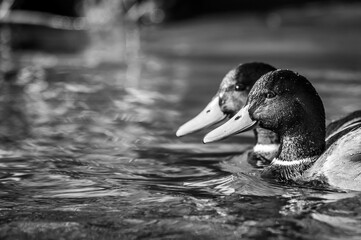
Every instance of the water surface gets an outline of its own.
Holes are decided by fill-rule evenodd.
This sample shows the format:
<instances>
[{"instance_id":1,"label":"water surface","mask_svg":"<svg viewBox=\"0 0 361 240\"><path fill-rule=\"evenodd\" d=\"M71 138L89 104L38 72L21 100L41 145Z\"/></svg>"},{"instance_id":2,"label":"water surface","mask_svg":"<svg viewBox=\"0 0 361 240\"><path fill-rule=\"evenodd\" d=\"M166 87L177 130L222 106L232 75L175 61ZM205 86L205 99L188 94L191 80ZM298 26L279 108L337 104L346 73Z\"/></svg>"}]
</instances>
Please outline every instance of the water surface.
<instances>
[{"instance_id":1,"label":"water surface","mask_svg":"<svg viewBox=\"0 0 361 240\"><path fill-rule=\"evenodd\" d=\"M360 108L361 96L361 57L359 23L359 16L350 10L346 13L335 8L329 15L310 11L283 11L257 16L233 16L209 17L162 27L137 30L129 29L131 44L124 49L118 43L96 38L84 53L73 55L51 55L36 53L16 54L20 70L13 80L4 85L0 104L2 145L0 167L0 239L255 239L358 239L360 235L361 217L361 198L359 194L282 185L266 181L252 174L230 172L227 163L237 158L253 144L252 134L244 134L219 143L204 145L200 142L206 131L179 139L175 137L176 128L195 115L212 97L226 72L241 62L264 61L277 67L294 69L309 78L319 92L324 102L328 121ZM333 18L343 16L339 22Z\"/></svg>"}]
</instances>

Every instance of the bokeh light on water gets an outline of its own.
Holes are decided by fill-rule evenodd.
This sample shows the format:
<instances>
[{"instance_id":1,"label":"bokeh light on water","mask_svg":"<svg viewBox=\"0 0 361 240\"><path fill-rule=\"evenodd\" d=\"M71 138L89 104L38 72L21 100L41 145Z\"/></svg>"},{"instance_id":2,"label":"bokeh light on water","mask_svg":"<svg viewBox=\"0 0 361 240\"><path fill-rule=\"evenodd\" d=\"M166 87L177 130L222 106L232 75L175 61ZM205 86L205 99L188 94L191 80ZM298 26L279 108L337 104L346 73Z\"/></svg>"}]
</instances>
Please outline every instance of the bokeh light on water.
<instances>
[{"instance_id":1,"label":"bokeh light on water","mask_svg":"<svg viewBox=\"0 0 361 240\"><path fill-rule=\"evenodd\" d=\"M360 234L360 196L356 193L341 193L323 190L279 185L242 173L232 175L227 169L227 160L242 152L252 144L252 134L243 135L212 145L204 145L200 142L205 131L179 140L174 136L177 127L196 114L212 97L225 73L239 63L251 61L264 61L281 68L293 69L308 77L314 84L324 101L328 121L360 108L361 73L360 28L360 5L307 5L300 8L283 8L265 12L205 16L163 25L141 26L136 23L137 8L131 14L124 16L117 1L87 1L84 16L76 19L76 26L47 34L50 29L41 28L36 31L40 36L48 36L47 51L19 48L9 49L9 44L19 36L15 26L11 41L6 39L11 24L2 25L2 36L6 37L2 45L2 67L0 97L0 138L1 142L0 177L0 233L1 239L237 239L294 239L357 239ZM84 37L79 51L48 51L52 46L72 44L80 32ZM61 23L75 23L68 18Z\"/></svg>"}]
</instances>

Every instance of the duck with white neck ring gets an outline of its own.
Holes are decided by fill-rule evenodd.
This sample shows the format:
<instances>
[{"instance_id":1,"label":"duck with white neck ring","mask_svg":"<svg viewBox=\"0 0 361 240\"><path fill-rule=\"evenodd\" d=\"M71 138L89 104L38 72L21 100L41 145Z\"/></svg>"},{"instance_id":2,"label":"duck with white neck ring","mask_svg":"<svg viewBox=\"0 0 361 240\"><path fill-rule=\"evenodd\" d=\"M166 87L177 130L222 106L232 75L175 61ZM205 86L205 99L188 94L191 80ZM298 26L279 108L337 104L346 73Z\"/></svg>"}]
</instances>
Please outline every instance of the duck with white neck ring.
<instances>
[{"instance_id":1,"label":"duck with white neck ring","mask_svg":"<svg viewBox=\"0 0 361 240\"><path fill-rule=\"evenodd\" d=\"M265 75L258 80L250 91L246 104L234 117L224 124L206 135L204 139L205 143L217 141L234 134L246 131L258 126L271 130L278 134L281 142L279 155L273 159L270 165L263 170L263 176L277 179L283 181L307 182L314 181L322 182L339 189L361 191L361 123L351 125L338 134L339 136L326 148L325 112L321 98L308 80L302 76L289 70L276 70Z\"/></svg>"},{"instance_id":2,"label":"duck with white neck ring","mask_svg":"<svg viewBox=\"0 0 361 240\"><path fill-rule=\"evenodd\" d=\"M251 62L238 65L237 67L229 71L223 79L221 83L218 91L211 101L198 115L181 126L177 131L176 135L179 137L187 135L214 125L229 117L233 117L243 106L250 90L256 81L263 75L271 71L277 70L274 67L268 64L259 62ZM256 160L251 162L258 166L268 165L273 158L278 154L279 146L279 139L277 134L262 128L256 128L254 131L256 138L256 142L252 152L248 153L252 155L251 159Z\"/></svg>"}]
</instances>

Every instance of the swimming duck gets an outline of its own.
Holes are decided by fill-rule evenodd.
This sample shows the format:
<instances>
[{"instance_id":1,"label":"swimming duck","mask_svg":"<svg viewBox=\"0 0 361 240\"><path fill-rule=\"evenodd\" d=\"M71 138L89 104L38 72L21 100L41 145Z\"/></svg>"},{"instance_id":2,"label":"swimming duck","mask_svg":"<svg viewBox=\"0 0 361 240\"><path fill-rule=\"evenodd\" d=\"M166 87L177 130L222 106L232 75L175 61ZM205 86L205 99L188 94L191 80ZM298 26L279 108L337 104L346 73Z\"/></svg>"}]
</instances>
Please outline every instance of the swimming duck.
<instances>
[{"instance_id":1,"label":"swimming duck","mask_svg":"<svg viewBox=\"0 0 361 240\"><path fill-rule=\"evenodd\" d=\"M342 130L338 130L338 137L326 148L325 134L326 135L324 106L320 97L310 82L304 77L290 70L276 70L265 75L256 82L250 92L245 105L236 115L227 122L205 136L204 143L213 142L225 138L231 135L249 130L257 126L273 131L279 135L281 144L279 155L273 159L270 165L263 170L262 177L269 177L283 181L292 181L305 183L314 181L324 183L336 188L361 191L361 124L349 124Z\"/></svg>"},{"instance_id":2,"label":"swimming duck","mask_svg":"<svg viewBox=\"0 0 361 240\"><path fill-rule=\"evenodd\" d=\"M237 67L229 71L223 79L221 83L218 91L209 104L195 117L184 124L177 130L176 135L180 137L200 130L211 126L223 120L228 117L233 117L243 106L250 90L256 81L263 75L271 71L277 70L273 66L259 62L252 62L238 65ZM276 134L268 130L261 128L256 128L254 131L256 139L256 143L253 149L254 159L260 160L256 165L261 165L268 164L278 152L279 144L279 139Z\"/></svg>"}]
</instances>

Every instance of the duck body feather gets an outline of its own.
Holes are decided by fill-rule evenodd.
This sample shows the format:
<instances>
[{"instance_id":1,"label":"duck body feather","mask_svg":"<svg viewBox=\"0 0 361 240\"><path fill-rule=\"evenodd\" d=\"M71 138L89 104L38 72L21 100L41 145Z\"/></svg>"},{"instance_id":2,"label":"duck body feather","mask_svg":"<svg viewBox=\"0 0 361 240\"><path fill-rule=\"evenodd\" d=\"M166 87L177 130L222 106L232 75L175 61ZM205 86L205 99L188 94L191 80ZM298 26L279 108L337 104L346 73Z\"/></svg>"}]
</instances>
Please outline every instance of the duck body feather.
<instances>
[{"instance_id":1,"label":"duck body feather","mask_svg":"<svg viewBox=\"0 0 361 240\"><path fill-rule=\"evenodd\" d=\"M356 128L350 131L345 134L336 141L334 141L309 169L305 171L300 180L305 181L317 180L328 183L330 185L342 189L356 190L361 191L361 125Z\"/></svg>"},{"instance_id":2,"label":"duck body feather","mask_svg":"<svg viewBox=\"0 0 361 240\"><path fill-rule=\"evenodd\" d=\"M326 147L330 146L331 144L347 133L357 128L361 125L361 110L359 110L351 113L337 120L332 122L327 126L326 131Z\"/></svg>"}]
</instances>

